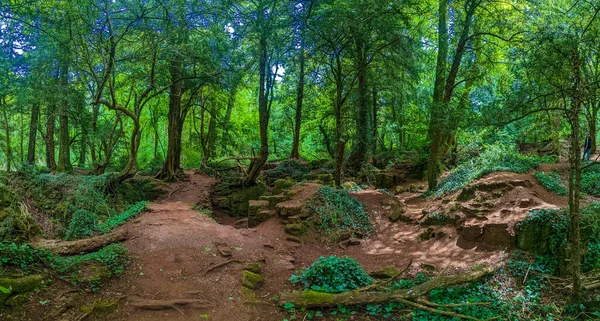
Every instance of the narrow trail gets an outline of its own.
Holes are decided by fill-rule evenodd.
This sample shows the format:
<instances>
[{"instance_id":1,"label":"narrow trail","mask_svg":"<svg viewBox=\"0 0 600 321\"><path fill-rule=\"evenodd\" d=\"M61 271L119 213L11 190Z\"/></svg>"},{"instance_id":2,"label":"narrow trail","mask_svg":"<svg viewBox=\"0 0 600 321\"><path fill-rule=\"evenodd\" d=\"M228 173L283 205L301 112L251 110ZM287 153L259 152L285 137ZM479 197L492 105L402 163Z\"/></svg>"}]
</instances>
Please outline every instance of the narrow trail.
<instances>
[{"instance_id":1,"label":"narrow trail","mask_svg":"<svg viewBox=\"0 0 600 321\"><path fill-rule=\"evenodd\" d=\"M206 269L211 265L228 260L218 253L217 244L222 243L229 247L233 258L243 261L252 261L262 254L258 250L263 249L263 242L257 234L249 231L236 230L231 226L217 224L212 218L193 209L194 205L208 196L208 188L216 182L210 177L189 173L188 180L177 183L170 186L165 198L149 205L149 211L126 225L132 235L131 239L124 243L129 250L131 261L129 266L121 277L107 286L107 291L112 292L115 296L133 298L138 297L151 300L195 299L209 302L211 308L187 308L150 311L133 308L126 305L110 318L116 320L206 320L208 315L211 320L259 320L252 307L241 304L239 291L241 284L241 264L230 264L205 274Z\"/></svg>"}]
</instances>

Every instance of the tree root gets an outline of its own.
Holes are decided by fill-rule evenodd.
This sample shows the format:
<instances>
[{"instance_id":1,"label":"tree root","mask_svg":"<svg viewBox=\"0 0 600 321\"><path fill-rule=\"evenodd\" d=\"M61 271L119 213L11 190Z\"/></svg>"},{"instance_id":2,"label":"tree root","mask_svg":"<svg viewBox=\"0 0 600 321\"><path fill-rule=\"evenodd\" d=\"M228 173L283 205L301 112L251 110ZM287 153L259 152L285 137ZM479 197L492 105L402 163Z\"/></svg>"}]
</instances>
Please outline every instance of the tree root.
<instances>
[{"instance_id":1,"label":"tree root","mask_svg":"<svg viewBox=\"0 0 600 321\"><path fill-rule=\"evenodd\" d=\"M317 292L309 290L293 293L285 292L281 293L279 300L279 304L283 304L287 302L294 304L298 308L327 307L333 307L340 304L347 305L356 305L375 304L395 301L400 302L407 300L415 300L435 289L475 281L494 272L494 268L487 267L469 273L451 276L446 276L440 275L426 282L407 289L398 290L390 292L381 292L353 291L335 294ZM412 302L410 303L422 305L418 303Z\"/></svg>"},{"instance_id":2,"label":"tree root","mask_svg":"<svg viewBox=\"0 0 600 321\"><path fill-rule=\"evenodd\" d=\"M85 253L94 251L107 245L128 239L128 234L126 230L121 229L107 234L96 236L91 238L72 241L68 241L46 240L32 244L32 248L39 249L48 250L61 255L75 255L83 252Z\"/></svg>"},{"instance_id":3,"label":"tree root","mask_svg":"<svg viewBox=\"0 0 600 321\"><path fill-rule=\"evenodd\" d=\"M240 260L234 259L229 259L229 260L219 263L213 265L206 269L203 275L205 275L211 271L218 268L226 265L230 263L243 263L245 262Z\"/></svg>"},{"instance_id":4,"label":"tree root","mask_svg":"<svg viewBox=\"0 0 600 321\"><path fill-rule=\"evenodd\" d=\"M376 289L381 289L392 282L396 280L402 275L407 272L411 265L412 265L413 259L411 259L405 268L401 271L400 271L392 277L382 281L373 283L373 284L363 288L357 290L357 291L362 292L368 291Z\"/></svg>"},{"instance_id":5,"label":"tree root","mask_svg":"<svg viewBox=\"0 0 600 321\"><path fill-rule=\"evenodd\" d=\"M148 310L163 310L172 309L177 311L182 314L184 313L180 308L185 306L186 307L196 308L201 309L209 308L213 306L210 302L204 300L190 299L181 299L159 300L145 299L137 297L128 297L128 303L129 305L139 309Z\"/></svg>"}]
</instances>

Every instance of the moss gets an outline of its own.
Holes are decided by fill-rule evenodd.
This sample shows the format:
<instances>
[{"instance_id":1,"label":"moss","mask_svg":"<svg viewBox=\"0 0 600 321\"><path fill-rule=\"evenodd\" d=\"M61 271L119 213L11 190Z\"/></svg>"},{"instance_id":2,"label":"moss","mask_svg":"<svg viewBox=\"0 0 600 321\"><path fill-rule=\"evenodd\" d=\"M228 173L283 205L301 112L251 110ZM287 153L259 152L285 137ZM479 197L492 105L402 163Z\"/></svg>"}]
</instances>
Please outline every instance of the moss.
<instances>
[{"instance_id":1,"label":"moss","mask_svg":"<svg viewBox=\"0 0 600 321\"><path fill-rule=\"evenodd\" d=\"M254 263L249 263L244 266L243 270L249 271L254 273L259 274L263 271L262 270L260 263L256 262L252 262Z\"/></svg>"},{"instance_id":2,"label":"moss","mask_svg":"<svg viewBox=\"0 0 600 321\"><path fill-rule=\"evenodd\" d=\"M293 224L288 224L284 227L284 231L289 234L296 235L294 236L303 235L306 233L307 228L304 224L300 223L294 223L296 224L291 223Z\"/></svg>"},{"instance_id":3,"label":"moss","mask_svg":"<svg viewBox=\"0 0 600 321\"><path fill-rule=\"evenodd\" d=\"M375 271L369 273L369 276L380 279L388 279L393 277L400 273L400 270L393 266L387 266L379 269Z\"/></svg>"},{"instance_id":4,"label":"moss","mask_svg":"<svg viewBox=\"0 0 600 321\"><path fill-rule=\"evenodd\" d=\"M334 301L334 297L332 294L328 293L314 291L310 290L302 291L302 295L301 299L303 302L312 303L321 303L319 302L328 303L333 303Z\"/></svg>"},{"instance_id":5,"label":"moss","mask_svg":"<svg viewBox=\"0 0 600 321\"><path fill-rule=\"evenodd\" d=\"M287 178L283 179L277 179L274 183L273 194L278 194L296 185L298 183L292 178Z\"/></svg>"},{"instance_id":6,"label":"moss","mask_svg":"<svg viewBox=\"0 0 600 321\"><path fill-rule=\"evenodd\" d=\"M96 299L92 305L84 305L80 307L80 311L88 314L95 313L111 313L115 311L116 311L117 305L117 301L115 300L110 300Z\"/></svg>"},{"instance_id":7,"label":"moss","mask_svg":"<svg viewBox=\"0 0 600 321\"><path fill-rule=\"evenodd\" d=\"M238 217L243 217L247 216L249 205L249 200L258 200L261 196L267 192L266 186L263 184L259 184L241 189L232 190L230 194L225 196L227 199L225 203L233 216Z\"/></svg>"},{"instance_id":8,"label":"moss","mask_svg":"<svg viewBox=\"0 0 600 321\"><path fill-rule=\"evenodd\" d=\"M242 273L242 286L253 290L257 288L263 281L263 277L259 274L247 270L243 270Z\"/></svg>"},{"instance_id":9,"label":"moss","mask_svg":"<svg viewBox=\"0 0 600 321\"><path fill-rule=\"evenodd\" d=\"M6 278L0 278L0 286L10 290L10 293L0 292L0 304L6 301L9 296L16 294L21 294L29 292L33 290L41 285L43 280L41 275L32 275L16 279Z\"/></svg>"},{"instance_id":10,"label":"moss","mask_svg":"<svg viewBox=\"0 0 600 321\"><path fill-rule=\"evenodd\" d=\"M257 298L256 293L255 291L246 287L242 286L240 292L241 296L245 299L246 303L260 303L260 300Z\"/></svg>"}]
</instances>

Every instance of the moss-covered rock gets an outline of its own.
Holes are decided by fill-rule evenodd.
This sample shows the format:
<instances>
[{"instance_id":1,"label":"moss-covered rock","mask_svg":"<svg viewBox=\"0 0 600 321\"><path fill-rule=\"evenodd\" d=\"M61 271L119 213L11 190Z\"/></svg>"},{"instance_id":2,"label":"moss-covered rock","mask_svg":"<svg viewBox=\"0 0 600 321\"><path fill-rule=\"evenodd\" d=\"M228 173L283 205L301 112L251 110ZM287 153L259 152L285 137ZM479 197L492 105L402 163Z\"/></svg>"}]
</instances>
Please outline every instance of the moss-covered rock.
<instances>
[{"instance_id":1,"label":"moss-covered rock","mask_svg":"<svg viewBox=\"0 0 600 321\"><path fill-rule=\"evenodd\" d=\"M285 190L289 189L297 184L297 181L292 178L284 178L282 179L278 179L274 182L274 186L273 191L272 189L273 194L279 194Z\"/></svg>"},{"instance_id":2,"label":"moss-covered rock","mask_svg":"<svg viewBox=\"0 0 600 321\"><path fill-rule=\"evenodd\" d=\"M0 278L0 287L2 287L9 290L9 293L4 293L4 291L0 291L0 305L4 304L9 297L27 293L32 291L38 287L42 284L43 279L41 275L32 275L19 278Z\"/></svg>"},{"instance_id":3,"label":"moss-covered rock","mask_svg":"<svg viewBox=\"0 0 600 321\"><path fill-rule=\"evenodd\" d=\"M260 263L258 262L251 262L253 263L248 263L244 266L243 270L249 271L254 273L259 274L262 272L262 268Z\"/></svg>"},{"instance_id":4,"label":"moss-covered rock","mask_svg":"<svg viewBox=\"0 0 600 321\"><path fill-rule=\"evenodd\" d=\"M267 192L267 187L263 184L257 184L252 186L242 188L226 189L221 190L217 193L221 196L214 197L213 202L215 206L229 210L232 216L237 217L244 217L248 215L249 203L250 200L259 200L261 196Z\"/></svg>"},{"instance_id":5,"label":"moss-covered rock","mask_svg":"<svg viewBox=\"0 0 600 321\"><path fill-rule=\"evenodd\" d=\"M243 270L242 273L242 286L246 288L254 290L256 289L261 285L263 281L263 277L259 274L247 270Z\"/></svg>"},{"instance_id":6,"label":"moss-covered rock","mask_svg":"<svg viewBox=\"0 0 600 321\"><path fill-rule=\"evenodd\" d=\"M400 270L393 266L387 266L371 272L369 272L369 276L379 279L388 279L394 277L401 272L400 271Z\"/></svg>"},{"instance_id":7,"label":"moss-covered rock","mask_svg":"<svg viewBox=\"0 0 600 321\"><path fill-rule=\"evenodd\" d=\"M286 233L297 236L306 234L307 229L306 225L302 223L292 223L290 224L285 225L284 230Z\"/></svg>"}]
</instances>

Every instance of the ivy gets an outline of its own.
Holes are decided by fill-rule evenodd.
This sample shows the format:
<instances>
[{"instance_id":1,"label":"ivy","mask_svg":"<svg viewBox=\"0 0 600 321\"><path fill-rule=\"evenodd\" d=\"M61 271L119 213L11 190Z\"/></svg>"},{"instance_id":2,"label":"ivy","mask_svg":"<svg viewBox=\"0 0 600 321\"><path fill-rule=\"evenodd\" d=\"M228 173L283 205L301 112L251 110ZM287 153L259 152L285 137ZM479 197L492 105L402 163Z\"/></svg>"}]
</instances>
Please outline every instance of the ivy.
<instances>
[{"instance_id":1,"label":"ivy","mask_svg":"<svg viewBox=\"0 0 600 321\"><path fill-rule=\"evenodd\" d=\"M559 195L567 195L567 190L562 181L560 176L556 173L552 172L548 173L542 172L535 172L534 175L540 184L549 191L555 193Z\"/></svg>"},{"instance_id":2,"label":"ivy","mask_svg":"<svg viewBox=\"0 0 600 321\"><path fill-rule=\"evenodd\" d=\"M374 282L357 261L346 256L341 258L335 256L325 257L321 256L318 260L313 263L310 267L291 276L290 281L295 284L300 283L307 289L321 292L332 293L339 293L349 291L370 285Z\"/></svg>"}]
</instances>

